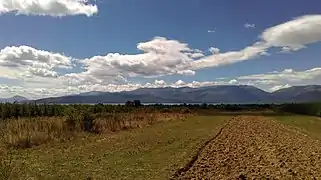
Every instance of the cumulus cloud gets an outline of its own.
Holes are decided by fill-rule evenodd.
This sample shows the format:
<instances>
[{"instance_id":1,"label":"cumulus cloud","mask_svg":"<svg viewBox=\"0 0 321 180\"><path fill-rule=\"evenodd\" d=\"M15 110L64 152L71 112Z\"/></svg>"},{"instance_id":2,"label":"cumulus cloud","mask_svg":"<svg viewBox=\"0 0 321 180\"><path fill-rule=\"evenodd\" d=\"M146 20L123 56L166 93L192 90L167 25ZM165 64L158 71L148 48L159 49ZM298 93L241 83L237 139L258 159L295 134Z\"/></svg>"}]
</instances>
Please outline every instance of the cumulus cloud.
<instances>
[{"instance_id":1,"label":"cumulus cloud","mask_svg":"<svg viewBox=\"0 0 321 180\"><path fill-rule=\"evenodd\" d=\"M287 22L267 29L259 36L260 40L252 45L238 51L234 51L219 53L214 54L200 59L200 60L191 62L191 69L195 70L204 68L213 67L230 64L263 56L269 56L268 50L273 47L277 47L281 48L281 52L288 52L297 51L301 49L306 47L306 45L314 43L321 41L321 15L305 15L307 16L302 16Z\"/></svg>"},{"instance_id":2,"label":"cumulus cloud","mask_svg":"<svg viewBox=\"0 0 321 180\"><path fill-rule=\"evenodd\" d=\"M18 15L24 14L25 15L30 15L49 16L60 17L70 15L81 15L92 16L98 12L98 8L96 5L88 3L88 0L0 0L0 14L8 13L12 12Z\"/></svg>"},{"instance_id":3,"label":"cumulus cloud","mask_svg":"<svg viewBox=\"0 0 321 180\"><path fill-rule=\"evenodd\" d=\"M257 26L254 24L247 23L243 25L245 26L243 27L248 28L255 28Z\"/></svg>"},{"instance_id":4,"label":"cumulus cloud","mask_svg":"<svg viewBox=\"0 0 321 180\"><path fill-rule=\"evenodd\" d=\"M278 91L278 90L287 88L292 87L288 84L284 84L286 85L278 85L271 88L270 89L271 92Z\"/></svg>"},{"instance_id":5,"label":"cumulus cloud","mask_svg":"<svg viewBox=\"0 0 321 180\"><path fill-rule=\"evenodd\" d=\"M143 53L137 54L128 54L110 53L104 56L96 56L82 60L84 71L78 74L74 73L75 74L66 75L69 79L74 78L80 83L84 83L84 81L93 81L92 83L97 83L108 84L112 80L116 78L125 80L128 77L153 77L176 74L185 75L194 75L195 73L193 70L189 69L189 62L193 61L195 58L199 58L204 56L200 50L189 48L187 44L174 40L169 40L163 37L156 37L152 40L147 42L138 43L137 48Z\"/></svg>"},{"instance_id":6,"label":"cumulus cloud","mask_svg":"<svg viewBox=\"0 0 321 180\"><path fill-rule=\"evenodd\" d=\"M161 86L165 86L168 84L163 80L158 80L156 79L154 83L156 85Z\"/></svg>"},{"instance_id":7,"label":"cumulus cloud","mask_svg":"<svg viewBox=\"0 0 321 180\"><path fill-rule=\"evenodd\" d=\"M55 71L48 69L43 68L39 68L29 67L27 73L25 75L30 77L31 76L33 75L43 77L58 77L58 73Z\"/></svg>"},{"instance_id":8,"label":"cumulus cloud","mask_svg":"<svg viewBox=\"0 0 321 180\"><path fill-rule=\"evenodd\" d=\"M235 85L239 83L238 81L239 80L233 79L229 81L228 84Z\"/></svg>"},{"instance_id":9,"label":"cumulus cloud","mask_svg":"<svg viewBox=\"0 0 321 180\"><path fill-rule=\"evenodd\" d=\"M105 84L96 83L72 85L58 85L59 81L56 81L57 84L50 84L45 86L43 81L36 82L36 86L28 84L28 86L14 86L0 85L0 94L18 94L30 97L36 98L52 96L58 96L74 94L85 92L96 91L112 92L129 91L141 88L150 88L171 87L175 88L186 87L196 88L201 87L219 85L253 85L267 91L274 91L292 86L300 85L321 84L321 68L314 68L303 71L296 71L292 69L286 69L282 71L263 74L257 74L231 78L224 78L215 79L212 81L197 81L187 82L180 80L171 83L163 80L157 79L151 82L144 84L138 84L127 82L120 84L111 83Z\"/></svg>"},{"instance_id":10,"label":"cumulus cloud","mask_svg":"<svg viewBox=\"0 0 321 180\"><path fill-rule=\"evenodd\" d=\"M30 87L16 86L0 85L0 94L4 97L9 97L13 95L17 95L18 94L30 98L34 99L47 97L60 96L75 94L86 92L97 91L109 92L113 92L130 91L141 88L150 88L171 87L175 88L184 87L189 87L194 88L207 86L218 85L226 85L230 82L218 81L207 81L203 82L195 81L187 83L181 80L172 83L168 83L163 80L155 80L154 82L143 84L126 83L122 84L108 84L104 85L100 84L86 84L75 86L63 86L49 87L51 86L45 87Z\"/></svg>"},{"instance_id":11,"label":"cumulus cloud","mask_svg":"<svg viewBox=\"0 0 321 180\"><path fill-rule=\"evenodd\" d=\"M156 37L150 41L138 43L136 48L142 53L133 54L109 53L105 55L89 57L81 61L83 66L83 72L67 74L60 78L65 82L76 85L83 84L106 84L113 83L117 84L126 82L127 78L132 77L147 77L152 78L167 75L195 75L195 71L200 69L231 64L264 56L271 55L267 52L270 47L279 47L289 51L298 50L307 44L321 40L320 33L318 30L321 21L316 21L320 18L319 14L301 17L271 28L269 28L262 33L261 40L243 49L234 51L222 52L217 48L213 47L209 49L212 53L212 55L205 56L201 50L189 48L188 44L162 37ZM0 57L0 65L7 66L29 66L26 75L31 74L38 76L49 77L56 77L60 75L56 73L55 68L60 67L71 67L71 58L61 54L38 50L28 47L23 46L21 47L8 47L2 50ZM35 67L34 62L42 63L48 65L43 67ZM303 25L304 30L300 31ZM295 36L294 41L291 37Z\"/></svg>"},{"instance_id":12,"label":"cumulus cloud","mask_svg":"<svg viewBox=\"0 0 321 180\"><path fill-rule=\"evenodd\" d=\"M77 61L83 68L81 72L71 70L72 73L63 74L58 70L74 67L74 59L63 54L40 50L28 46L10 47L6 47L0 51L0 76L4 78L9 78L13 79L18 76L23 79L30 89L36 87L38 93L43 92L54 94L66 93L65 90L72 92L78 92L94 90L114 91L125 90L130 90L143 87L160 87L171 86L175 87L184 86L196 87L212 85L229 84L241 84L258 85L270 90L275 87L283 85L300 85L320 83L321 75L321 67L303 71L298 71L291 69L286 69L280 72L273 72L265 74L257 74L216 81L200 82L195 81L191 83L180 81L174 83L170 83L160 80L143 85L139 84L130 84L129 79L134 77L147 78L154 78L169 75L195 75L197 70L205 68L222 66L252 59L262 56L270 55L268 51L271 48L279 48L285 52L297 51L305 47L309 44L321 41L321 15L310 15L297 18L285 23L266 29L260 36L259 41L249 46L239 50L222 52L217 48L212 47L208 50L213 54L207 55L200 50L191 48L188 44L175 40L168 39L163 37L156 37L149 41L138 43L137 48L140 52L136 54L110 53L90 57ZM41 89L42 83L52 83L52 85ZM58 88L57 93L53 93L58 85L64 88Z\"/></svg>"},{"instance_id":13,"label":"cumulus cloud","mask_svg":"<svg viewBox=\"0 0 321 180\"><path fill-rule=\"evenodd\" d=\"M255 43L254 45L250 46L238 51L233 51L222 53L217 53L203 58L197 61L194 61L190 63L191 68L194 70L211 67L216 67L220 66L234 63L251 59L255 58L260 56L261 54L266 52L267 47L265 44L261 43Z\"/></svg>"},{"instance_id":14,"label":"cumulus cloud","mask_svg":"<svg viewBox=\"0 0 321 180\"><path fill-rule=\"evenodd\" d=\"M10 47L6 47L0 51L0 65L5 66L16 66L23 65L21 66L28 65L32 65L36 63L42 63L49 64L49 66L63 68L72 67L71 62L71 58L58 53L54 53L47 51L42 50L38 50L34 48L26 46L22 46L16 47L17 46L14 46Z\"/></svg>"},{"instance_id":15,"label":"cumulus cloud","mask_svg":"<svg viewBox=\"0 0 321 180\"><path fill-rule=\"evenodd\" d=\"M187 84L183 81L181 79L180 81L179 79L176 83L175 81L175 85L178 86L183 86Z\"/></svg>"},{"instance_id":16,"label":"cumulus cloud","mask_svg":"<svg viewBox=\"0 0 321 180\"><path fill-rule=\"evenodd\" d=\"M296 71L292 69L286 69L280 72L277 72L277 71L264 74L259 74L244 76L238 77L238 80L245 81L255 82L260 83L260 81L263 85L263 83L271 85L282 85L286 84L293 85L302 85L317 84L321 84L321 68L312 68L314 69L310 69L303 71Z\"/></svg>"},{"instance_id":17,"label":"cumulus cloud","mask_svg":"<svg viewBox=\"0 0 321 180\"><path fill-rule=\"evenodd\" d=\"M210 47L209 50L212 54L218 54L220 51L220 49L214 47Z\"/></svg>"},{"instance_id":18,"label":"cumulus cloud","mask_svg":"<svg viewBox=\"0 0 321 180\"><path fill-rule=\"evenodd\" d=\"M5 67L12 69L18 69L23 75L28 76L53 77L57 77L58 73L54 69L65 68L72 68L73 66L72 62L72 58L58 53L54 53L47 51L42 50L38 50L34 48L26 46L21 46L17 47L13 46L11 47L6 47L0 51L0 66Z\"/></svg>"},{"instance_id":19,"label":"cumulus cloud","mask_svg":"<svg viewBox=\"0 0 321 180\"><path fill-rule=\"evenodd\" d=\"M204 57L205 55L201 53L193 53L189 56L194 59L198 59Z\"/></svg>"},{"instance_id":20,"label":"cumulus cloud","mask_svg":"<svg viewBox=\"0 0 321 180\"><path fill-rule=\"evenodd\" d=\"M301 45L295 45L291 46L292 47L288 46L282 47L280 53L288 53L300 50L300 49L307 48L305 46Z\"/></svg>"},{"instance_id":21,"label":"cumulus cloud","mask_svg":"<svg viewBox=\"0 0 321 180\"><path fill-rule=\"evenodd\" d=\"M303 48L307 45L312 43L321 42L321 15L305 15L307 16L302 16L295 19L287 22L267 29L261 34L260 38L267 43L270 47L279 47L286 48L282 50L290 51L291 50L296 51Z\"/></svg>"}]
</instances>

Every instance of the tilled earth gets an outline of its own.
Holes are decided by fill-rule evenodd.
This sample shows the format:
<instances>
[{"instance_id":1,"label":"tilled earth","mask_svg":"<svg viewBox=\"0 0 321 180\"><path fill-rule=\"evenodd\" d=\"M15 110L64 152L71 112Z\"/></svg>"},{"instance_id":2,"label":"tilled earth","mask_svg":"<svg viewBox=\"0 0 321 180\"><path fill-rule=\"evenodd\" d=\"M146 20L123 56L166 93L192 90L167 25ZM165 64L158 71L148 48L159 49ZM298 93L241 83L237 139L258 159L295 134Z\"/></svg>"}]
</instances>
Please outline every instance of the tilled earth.
<instances>
[{"instance_id":1,"label":"tilled earth","mask_svg":"<svg viewBox=\"0 0 321 180\"><path fill-rule=\"evenodd\" d=\"M230 120L227 125L223 127L220 133L207 145L203 148L195 159L183 170L177 172L172 179L321 179L321 142L306 135L298 132L293 129L274 120L266 117L254 116L237 116Z\"/></svg>"}]
</instances>

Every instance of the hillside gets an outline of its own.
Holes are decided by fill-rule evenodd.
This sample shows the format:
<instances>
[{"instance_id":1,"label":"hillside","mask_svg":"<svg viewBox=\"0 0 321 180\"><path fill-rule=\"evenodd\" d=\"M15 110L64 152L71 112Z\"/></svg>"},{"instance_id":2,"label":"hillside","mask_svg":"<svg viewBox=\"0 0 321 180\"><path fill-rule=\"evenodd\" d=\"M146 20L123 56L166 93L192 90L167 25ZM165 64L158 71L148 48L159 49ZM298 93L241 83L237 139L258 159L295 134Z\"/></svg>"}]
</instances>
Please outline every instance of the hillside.
<instances>
[{"instance_id":1,"label":"hillside","mask_svg":"<svg viewBox=\"0 0 321 180\"><path fill-rule=\"evenodd\" d=\"M321 101L321 86L319 85L311 85L307 86L295 86L284 89L279 90L272 93L273 99L274 101L279 102L306 102Z\"/></svg>"},{"instance_id":2,"label":"hillside","mask_svg":"<svg viewBox=\"0 0 321 180\"><path fill-rule=\"evenodd\" d=\"M13 96L15 97L7 98L0 98L0 102L4 103L8 102L9 103L19 102L28 101L28 99L24 97L20 96Z\"/></svg>"},{"instance_id":3,"label":"hillside","mask_svg":"<svg viewBox=\"0 0 321 180\"><path fill-rule=\"evenodd\" d=\"M321 101L321 86L316 85L306 86L299 86L283 89L272 93L266 92L253 86L242 85L240 86L215 86L195 88L184 87L182 88L173 88L169 87L163 88L144 88L131 91L118 92L114 93L108 92L91 92L68 96L49 98L36 100L37 103L124 103L129 100L140 100L144 103L273 103L296 102L300 102Z\"/></svg>"}]
</instances>

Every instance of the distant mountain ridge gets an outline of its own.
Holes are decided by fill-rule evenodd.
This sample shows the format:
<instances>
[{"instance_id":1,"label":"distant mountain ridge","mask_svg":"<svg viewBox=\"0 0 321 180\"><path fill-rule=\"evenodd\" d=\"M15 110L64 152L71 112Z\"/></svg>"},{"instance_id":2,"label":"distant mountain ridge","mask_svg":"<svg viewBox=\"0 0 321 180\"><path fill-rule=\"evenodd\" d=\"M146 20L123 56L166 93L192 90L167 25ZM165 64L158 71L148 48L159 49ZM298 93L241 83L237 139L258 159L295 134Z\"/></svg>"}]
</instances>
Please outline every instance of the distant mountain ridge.
<instances>
[{"instance_id":1,"label":"distant mountain ridge","mask_svg":"<svg viewBox=\"0 0 321 180\"><path fill-rule=\"evenodd\" d=\"M162 88L144 88L131 91L115 92L90 92L67 96L48 98L36 100L37 103L62 103L60 104L69 103L111 103L124 103L129 100L141 100L142 103L232 103L274 103L297 102L304 102L321 101L321 85L297 86L279 90L271 93L262 90L253 86L243 85L235 86L237 85L225 85L223 86L212 86L196 88L185 87L177 88L168 87Z\"/></svg>"},{"instance_id":2,"label":"distant mountain ridge","mask_svg":"<svg viewBox=\"0 0 321 180\"><path fill-rule=\"evenodd\" d=\"M0 102L4 103L9 102L7 103L21 102L28 101L28 99L24 97L20 96L13 96L15 97L7 98L0 98Z\"/></svg>"},{"instance_id":3,"label":"distant mountain ridge","mask_svg":"<svg viewBox=\"0 0 321 180\"><path fill-rule=\"evenodd\" d=\"M279 90L272 93L274 97L274 98L278 98L276 100L283 102L287 102L291 100L293 100L296 102L308 102L321 101L321 86L319 85L311 85L307 86L295 86L284 89Z\"/></svg>"}]
</instances>

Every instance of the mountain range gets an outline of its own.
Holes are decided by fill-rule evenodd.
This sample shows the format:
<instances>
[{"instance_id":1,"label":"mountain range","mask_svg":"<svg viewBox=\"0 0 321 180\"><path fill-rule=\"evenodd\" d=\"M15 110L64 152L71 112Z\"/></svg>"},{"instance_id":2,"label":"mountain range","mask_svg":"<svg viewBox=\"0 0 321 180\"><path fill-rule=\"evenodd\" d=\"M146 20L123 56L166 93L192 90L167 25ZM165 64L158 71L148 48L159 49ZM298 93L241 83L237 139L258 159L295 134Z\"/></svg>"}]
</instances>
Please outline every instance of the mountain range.
<instances>
[{"instance_id":1,"label":"mountain range","mask_svg":"<svg viewBox=\"0 0 321 180\"><path fill-rule=\"evenodd\" d=\"M321 85L295 86L279 90L271 93L262 90L253 86L243 85L236 86L232 85L227 85L223 86L214 86L195 88L186 87L176 88L169 87L161 88L144 88L131 91L115 92L100 92L98 91L66 96L41 99L35 100L38 103L60 103L62 104L71 103L124 103L129 100L139 100L143 103L274 103L297 102L310 102L321 101Z\"/></svg>"},{"instance_id":2,"label":"mountain range","mask_svg":"<svg viewBox=\"0 0 321 180\"><path fill-rule=\"evenodd\" d=\"M0 98L0 103L4 103L9 102L7 103L21 102L28 101L28 99L24 97L20 96L13 96L15 97L7 98Z\"/></svg>"}]
</instances>

